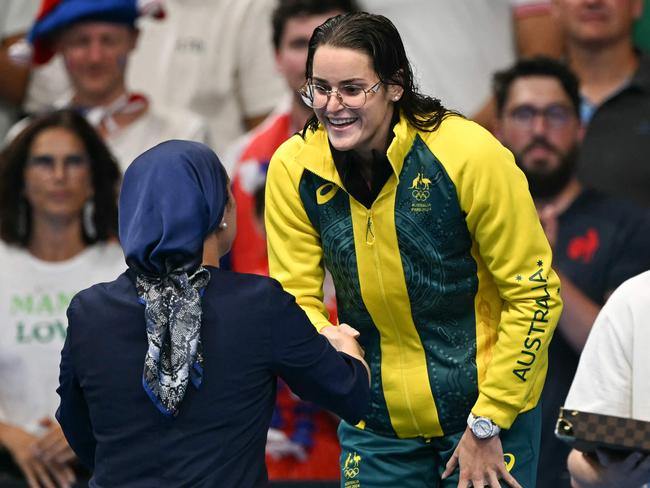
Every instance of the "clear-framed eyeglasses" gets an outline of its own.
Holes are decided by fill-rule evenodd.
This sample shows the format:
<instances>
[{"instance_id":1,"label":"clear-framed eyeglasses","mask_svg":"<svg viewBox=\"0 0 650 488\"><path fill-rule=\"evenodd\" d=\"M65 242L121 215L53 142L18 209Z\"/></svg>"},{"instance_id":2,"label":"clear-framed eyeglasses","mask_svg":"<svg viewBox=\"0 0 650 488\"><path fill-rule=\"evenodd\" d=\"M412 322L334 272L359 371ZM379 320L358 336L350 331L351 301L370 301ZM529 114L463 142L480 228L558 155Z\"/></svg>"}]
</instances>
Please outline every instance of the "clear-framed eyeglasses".
<instances>
[{"instance_id":1,"label":"clear-framed eyeglasses","mask_svg":"<svg viewBox=\"0 0 650 488\"><path fill-rule=\"evenodd\" d=\"M549 128L554 129L564 129L575 116L575 114L570 107L560 104L553 104L543 108L538 108L531 105L523 105L516 107L509 111L506 115L518 125L524 128L531 128L535 120L539 115L544 119Z\"/></svg>"},{"instance_id":2,"label":"clear-framed eyeglasses","mask_svg":"<svg viewBox=\"0 0 650 488\"><path fill-rule=\"evenodd\" d=\"M328 88L319 82L308 81L298 92L306 105L315 109L320 109L326 106L331 96L336 95L339 101L345 108L356 109L361 107L366 103L368 95L376 93L383 82L379 81L367 89L355 84L346 84L336 88Z\"/></svg>"}]
</instances>

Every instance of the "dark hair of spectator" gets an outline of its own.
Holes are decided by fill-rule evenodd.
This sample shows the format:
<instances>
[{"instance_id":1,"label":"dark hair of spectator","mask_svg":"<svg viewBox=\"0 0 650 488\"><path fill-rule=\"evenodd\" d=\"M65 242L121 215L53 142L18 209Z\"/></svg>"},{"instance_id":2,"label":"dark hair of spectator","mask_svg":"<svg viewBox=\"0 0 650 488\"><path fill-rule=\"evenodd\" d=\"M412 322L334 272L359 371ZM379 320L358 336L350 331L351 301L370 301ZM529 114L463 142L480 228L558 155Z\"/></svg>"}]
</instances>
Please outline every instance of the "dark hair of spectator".
<instances>
[{"instance_id":1,"label":"dark hair of spectator","mask_svg":"<svg viewBox=\"0 0 650 488\"><path fill-rule=\"evenodd\" d=\"M357 12L359 8L355 0L279 0L277 6L273 12L272 17L273 36L272 37L275 50L279 49L282 37L287 23L290 19L298 17L319 15L329 12L338 11L342 13Z\"/></svg>"},{"instance_id":2,"label":"dark hair of spectator","mask_svg":"<svg viewBox=\"0 0 650 488\"><path fill-rule=\"evenodd\" d=\"M44 130L52 128L64 128L76 135L82 141L89 159L93 194L94 211L93 220L96 235L91 238L83 230L83 240L88 244L117 237L117 193L119 188L120 170L110 151L92 126L87 122L83 116L72 110L61 110L44 114L33 119L29 124L9 145L0 155L0 238L8 243L24 247L29 244L31 233L31 208L24 196L24 174L33 141Z\"/></svg>"},{"instance_id":3,"label":"dark hair of spectator","mask_svg":"<svg viewBox=\"0 0 650 488\"><path fill-rule=\"evenodd\" d=\"M575 114L579 117L581 101L580 102L579 82L576 76L565 63L554 59L543 56L538 56L530 58L518 60L511 68L496 73L493 78L493 90L496 101L497 110L497 114L501 116L507 100L511 86L517 79L526 77L537 76L554 78L559 82L572 103Z\"/></svg>"},{"instance_id":4,"label":"dark hair of spectator","mask_svg":"<svg viewBox=\"0 0 650 488\"><path fill-rule=\"evenodd\" d=\"M447 110L438 99L427 96L418 92L410 63L407 57L403 43L398 31L391 21L384 16L360 12L339 15L332 18L316 28L310 40L306 68L306 79L311 80L313 72L313 61L315 52L318 47L324 45L355 50L363 52L371 58L374 70L383 84L400 85L403 89L402 97L395 104L396 110L400 110L410 123L420 130L433 131L437 129L444 118L453 112ZM307 129L316 130L318 121L315 116L308 120L303 135Z\"/></svg>"}]
</instances>

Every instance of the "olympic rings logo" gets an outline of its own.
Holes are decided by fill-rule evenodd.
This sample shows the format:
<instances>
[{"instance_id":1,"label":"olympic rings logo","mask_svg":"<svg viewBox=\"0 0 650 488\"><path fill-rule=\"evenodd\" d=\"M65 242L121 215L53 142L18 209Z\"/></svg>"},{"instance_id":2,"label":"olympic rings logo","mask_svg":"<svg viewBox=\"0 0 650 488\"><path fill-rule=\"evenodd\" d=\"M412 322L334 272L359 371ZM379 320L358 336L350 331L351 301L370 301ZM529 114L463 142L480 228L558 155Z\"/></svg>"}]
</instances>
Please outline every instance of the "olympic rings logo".
<instances>
[{"instance_id":1,"label":"olympic rings logo","mask_svg":"<svg viewBox=\"0 0 650 488\"><path fill-rule=\"evenodd\" d=\"M423 202L429 198L430 194L431 193L427 190L423 190L415 189L411 192L416 201L421 202Z\"/></svg>"},{"instance_id":2,"label":"olympic rings logo","mask_svg":"<svg viewBox=\"0 0 650 488\"><path fill-rule=\"evenodd\" d=\"M345 463L343 467L343 473L346 479L351 479L356 477L359 473L359 464L361 461L361 457L358 453L354 452L354 453L350 452L347 457Z\"/></svg>"},{"instance_id":3,"label":"olympic rings logo","mask_svg":"<svg viewBox=\"0 0 650 488\"><path fill-rule=\"evenodd\" d=\"M359 474L359 468L357 467L353 468L349 468L344 470L344 474L347 480L355 477Z\"/></svg>"}]
</instances>

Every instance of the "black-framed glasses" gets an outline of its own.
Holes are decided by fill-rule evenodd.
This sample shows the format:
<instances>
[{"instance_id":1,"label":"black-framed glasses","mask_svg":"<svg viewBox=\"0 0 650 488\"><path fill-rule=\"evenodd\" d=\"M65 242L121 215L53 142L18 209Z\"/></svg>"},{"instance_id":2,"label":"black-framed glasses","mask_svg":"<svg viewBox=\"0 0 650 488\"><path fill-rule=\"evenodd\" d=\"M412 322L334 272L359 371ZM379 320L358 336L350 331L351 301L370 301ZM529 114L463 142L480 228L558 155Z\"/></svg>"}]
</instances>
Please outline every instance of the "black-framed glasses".
<instances>
[{"instance_id":1,"label":"black-framed glasses","mask_svg":"<svg viewBox=\"0 0 650 488\"><path fill-rule=\"evenodd\" d=\"M338 88L328 88L319 82L308 81L298 92L306 105L315 109L320 109L326 106L331 96L335 94L342 105L347 108L354 109L362 107L366 103L368 94L372 94L377 92L382 82L379 81L367 89L355 84L347 84L343 85Z\"/></svg>"},{"instance_id":2,"label":"black-framed glasses","mask_svg":"<svg viewBox=\"0 0 650 488\"><path fill-rule=\"evenodd\" d=\"M574 111L568 106L560 104L553 104L543 108L538 108L531 105L521 105L510 110L507 114L514 122L523 127L528 128L532 127L534 121L538 116L542 116L548 126L553 129L560 129L565 128L572 119L576 116Z\"/></svg>"}]
</instances>

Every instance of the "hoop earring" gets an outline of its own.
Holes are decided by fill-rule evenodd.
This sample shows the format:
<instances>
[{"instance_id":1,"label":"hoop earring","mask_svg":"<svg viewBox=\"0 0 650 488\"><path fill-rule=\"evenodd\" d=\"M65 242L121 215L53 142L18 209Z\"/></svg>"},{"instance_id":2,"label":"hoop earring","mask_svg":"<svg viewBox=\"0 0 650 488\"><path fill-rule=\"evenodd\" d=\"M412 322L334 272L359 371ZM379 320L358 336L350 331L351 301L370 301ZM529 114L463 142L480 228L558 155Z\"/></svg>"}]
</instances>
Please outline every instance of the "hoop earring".
<instances>
[{"instance_id":1,"label":"hoop earring","mask_svg":"<svg viewBox=\"0 0 650 488\"><path fill-rule=\"evenodd\" d=\"M95 228L94 219L95 207L93 199L88 199L85 204L83 208L82 215L82 223L84 231L87 237L91 240L96 239L97 235L96 226Z\"/></svg>"}]
</instances>

